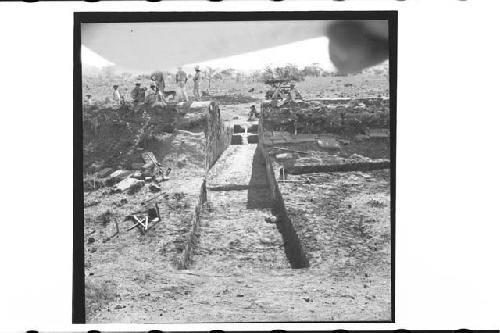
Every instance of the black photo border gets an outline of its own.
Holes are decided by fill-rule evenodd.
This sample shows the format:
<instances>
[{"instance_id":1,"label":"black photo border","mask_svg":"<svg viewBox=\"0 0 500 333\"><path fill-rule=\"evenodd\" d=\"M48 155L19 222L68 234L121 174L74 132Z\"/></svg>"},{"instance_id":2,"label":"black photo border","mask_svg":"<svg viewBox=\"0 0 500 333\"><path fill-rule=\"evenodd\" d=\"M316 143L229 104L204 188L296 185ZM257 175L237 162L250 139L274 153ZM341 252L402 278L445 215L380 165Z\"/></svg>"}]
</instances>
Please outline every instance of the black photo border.
<instances>
[{"instance_id":1,"label":"black photo border","mask_svg":"<svg viewBox=\"0 0 500 333\"><path fill-rule=\"evenodd\" d=\"M82 111L81 27L81 23L116 23L139 22L177 22L200 21L257 21L302 20L388 20L389 32L389 52L390 128L391 202L391 319L380 321L296 321L284 323L395 323L395 238L396 170L396 120L397 98L397 67L398 15L397 11L336 11L258 12L74 12L73 65L73 164L73 272L72 305L72 324L85 324L85 287L84 264L84 206L83 179L83 136Z\"/></svg>"}]
</instances>

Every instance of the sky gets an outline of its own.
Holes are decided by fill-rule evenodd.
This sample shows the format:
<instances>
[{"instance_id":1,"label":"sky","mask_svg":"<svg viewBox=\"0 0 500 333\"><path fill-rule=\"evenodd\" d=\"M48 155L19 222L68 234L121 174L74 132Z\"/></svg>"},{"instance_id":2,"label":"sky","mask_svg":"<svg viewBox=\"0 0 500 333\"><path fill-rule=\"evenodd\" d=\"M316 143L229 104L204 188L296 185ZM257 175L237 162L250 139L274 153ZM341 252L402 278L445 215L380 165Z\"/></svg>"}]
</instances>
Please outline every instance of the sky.
<instances>
[{"instance_id":1,"label":"sky","mask_svg":"<svg viewBox=\"0 0 500 333\"><path fill-rule=\"evenodd\" d=\"M193 22L108 23L90 23L82 24L82 62L87 65L102 66L112 63L120 70L134 72L146 72L156 70L171 70L179 66L189 66L195 65L241 69L255 69L262 68L270 62L283 64L292 63L302 66L316 62L327 63L328 56L327 39L323 37L329 21L311 21L261 21Z\"/></svg>"},{"instance_id":2,"label":"sky","mask_svg":"<svg viewBox=\"0 0 500 333\"><path fill-rule=\"evenodd\" d=\"M318 37L274 47L236 55L207 60L189 64L183 64L183 68L188 71L193 70L194 66L198 65L202 68L210 67L222 69L228 68L232 68L243 71L249 71L262 69L269 65L274 67L281 66L291 63L296 65L301 68L314 63L318 63L322 68L332 70L334 68L330 61L328 51L328 39L325 37ZM114 65L113 63L86 47L82 45L82 64L98 67ZM171 70L176 68L168 68Z\"/></svg>"},{"instance_id":3,"label":"sky","mask_svg":"<svg viewBox=\"0 0 500 333\"><path fill-rule=\"evenodd\" d=\"M86 47L87 46L82 45L81 50L81 56L82 64L101 68L106 66L110 66L114 65L113 63L91 50Z\"/></svg>"},{"instance_id":4,"label":"sky","mask_svg":"<svg viewBox=\"0 0 500 333\"><path fill-rule=\"evenodd\" d=\"M200 67L231 68L247 71L265 68L268 64L273 67L285 65L289 63L296 65L300 68L317 62L323 69L335 69L331 63L328 52L328 39L325 37L314 38L256 51L245 53L238 55L214 59L198 63ZM191 67L196 64L190 64L186 67Z\"/></svg>"}]
</instances>

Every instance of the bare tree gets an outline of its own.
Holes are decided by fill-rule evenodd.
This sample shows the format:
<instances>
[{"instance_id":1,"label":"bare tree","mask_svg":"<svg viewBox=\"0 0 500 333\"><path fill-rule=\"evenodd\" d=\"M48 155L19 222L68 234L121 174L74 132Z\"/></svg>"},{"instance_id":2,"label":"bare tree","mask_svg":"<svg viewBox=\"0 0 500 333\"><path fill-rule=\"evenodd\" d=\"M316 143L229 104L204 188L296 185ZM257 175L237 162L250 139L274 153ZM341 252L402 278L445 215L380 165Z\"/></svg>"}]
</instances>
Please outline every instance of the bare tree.
<instances>
[{"instance_id":1,"label":"bare tree","mask_svg":"<svg viewBox=\"0 0 500 333\"><path fill-rule=\"evenodd\" d=\"M211 82L213 78L216 71L215 69L211 67L207 67L206 72L206 74L208 78L208 85L209 83L208 90L210 94L211 86Z\"/></svg>"}]
</instances>

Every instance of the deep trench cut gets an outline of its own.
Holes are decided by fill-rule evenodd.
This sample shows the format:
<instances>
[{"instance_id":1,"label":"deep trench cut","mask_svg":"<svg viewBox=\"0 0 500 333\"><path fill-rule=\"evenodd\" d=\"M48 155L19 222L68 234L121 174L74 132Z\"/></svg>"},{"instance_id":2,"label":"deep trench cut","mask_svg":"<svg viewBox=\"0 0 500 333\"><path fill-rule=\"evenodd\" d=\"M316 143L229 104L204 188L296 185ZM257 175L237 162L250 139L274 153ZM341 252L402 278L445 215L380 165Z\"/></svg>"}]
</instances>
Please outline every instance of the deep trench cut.
<instances>
[{"instance_id":1,"label":"deep trench cut","mask_svg":"<svg viewBox=\"0 0 500 333\"><path fill-rule=\"evenodd\" d=\"M294 227L287 214L283 198L279 192L277 183L272 172L267 172L271 166L267 164L261 149L257 146L254 154L252 166L252 176L249 184L248 195L248 208L266 207L270 207L273 214L278 218L276 226L281 235L283 242L285 255L292 269L300 269L309 267L309 262L298 237ZM262 179L265 179L267 183L265 188L258 187L258 182L262 182ZM273 199L273 193L272 188L274 188L275 197Z\"/></svg>"},{"instance_id":2,"label":"deep trench cut","mask_svg":"<svg viewBox=\"0 0 500 333\"><path fill-rule=\"evenodd\" d=\"M206 246L212 247L218 237L228 240L241 233L244 225L253 230L245 240L247 249L252 252L254 248L248 241L253 242L259 247L259 243L266 244L268 239L274 239L273 245L266 252L270 262L282 260L287 263L285 267L296 269L309 267L309 263L304 252L294 228L287 216L281 196L274 196L269 180L276 181L268 176L266 160L258 144L246 144L242 145L229 145L218 161L209 171L207 175L207 194L210 210L204 214L206 223L201 219L201 224L218 228L204 234L204 226L200 231L200 251L204 253ZM219 243L216 247L223 253L233 251L231 246L227 247ZM269 224L265 219L272 214L278 216L276 224ZM236 230L235 235L228 235L227 230ZM197 259L197 266L206 264ZM256 234L262 234L257 238L250 236ZM213 264L222 264L217 259ZM208 238L204 242L204 236ZM206 259L210 261L216 259Z\"/></svg>"},{"instance_id":3,"label":"deep trench cut","mask_svg":"<svg viewBox=\"0 0 500 333\"><path fill-rule=\"evenodd\" d=\"M258 145L255 151L252 172L252 179L265 178L267 182L267 197L260 199L272 203L271 210L274 216L278 218L276 225L281 235L286 256L292 269L308 268L310 264L308 260L296 231L286 211L285 204L279 191L277 182L272 171L269 159L264 158L264 154ZM257 196L251 194L251 186L248 192L249 199L248 202L251 203L251 196Z\"/></svg>"}]
</instances>

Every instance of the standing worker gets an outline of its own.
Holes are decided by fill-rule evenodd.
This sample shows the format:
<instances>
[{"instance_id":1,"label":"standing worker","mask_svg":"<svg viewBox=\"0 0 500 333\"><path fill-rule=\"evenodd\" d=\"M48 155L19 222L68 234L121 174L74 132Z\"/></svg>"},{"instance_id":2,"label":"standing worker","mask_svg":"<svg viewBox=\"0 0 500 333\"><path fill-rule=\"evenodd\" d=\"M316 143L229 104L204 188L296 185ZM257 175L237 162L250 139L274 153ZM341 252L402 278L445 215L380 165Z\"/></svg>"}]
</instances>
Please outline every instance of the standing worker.
<instances>
[{"instance_id":1,"label":"standing worker","mask_svg":"<svg viewBox=\"0 0 500 333\"><path fill-rule=\"evenodd\" d=\"M188 79L186 73L181 69L183 68L179 66L178 68L178 72L176 74L176 82L178 86L177 95L176 94L177 100L178 102L183 101L188 101L187 93L186 90L186 86L185 88Z\"/></svg>"},{"instance_id":2,"label":"standing worker","mask_svg":"<svg viewBox=\"0 0 500 333\"><path fill-rule=\"evenodd\" d=\"M157 87L153 84L150 86L151 90L152 91L148 91L148 93L146 97L145 98L145 103L149 105L151 105L155 103L158 99L157 92Z\"/></svg>"},{"instance_id":3,"label":"standing worker","mask_svg":"<svg viewBox=\"0 0 500 333\"><path fill-rule=\"evenodd\" d=\"M120 93L118 89L119 86L117 85L113 85L113 100L116 105L120 105L121 103L121 97Z\"/></svg>"},{"instance_id":4,"label":"standing worker","mask_svg":"<svg viewBox=\"0 0 500 333\"><path fill-rule=\"evenodd\" d=\"M298 90L295 87L295 83L291 82L293 83L290 83L290 90L287 96L286 101L295 102L297 99L302 100L302 97Z\"/></svg>"},{"instance_id":5,"label":"standing worker","mask_svg":"<svg viewBox=\"0 0 500 333\"><path fill-rule=\"evenodd\" d=\"M195 68L195 74L193 79L194 83L194 87L193 92L195 100L197 100L197 102L200 98L199 86L199 82L201 79L200 70L198 65L196 65Z\"/></svg>"},{"instance_id":6,"label":"standing worker","mask_svg":"<svg viewBox=\"0 0 500 333\"><path fill-rule=\"evenodd\" d=\"M140 86L140 83L136 83L134 89L131 91L130 96L135 104L139 103L141 98L141 92L142 90Z\"/></svg>"},{"instance_id":7,"label":"standing worker","mask_svg":"<svg viewBox=\"0 0 500 333\"><path fill-rule=\"evenodd\" d=\"M163 73L159 71L157 71L152 73L151 78L154 83L156 88L156 92L158 95L158 101L162 101L164 99L163 94L163 93L165 89L165 83Z\"/></svg>"}]
</instances>

